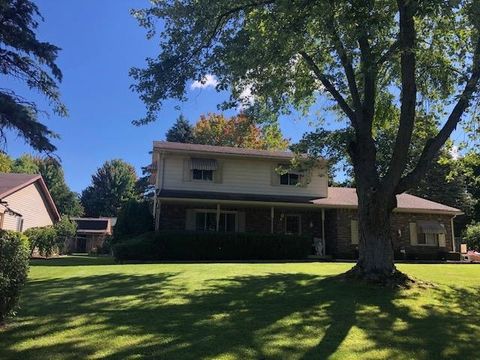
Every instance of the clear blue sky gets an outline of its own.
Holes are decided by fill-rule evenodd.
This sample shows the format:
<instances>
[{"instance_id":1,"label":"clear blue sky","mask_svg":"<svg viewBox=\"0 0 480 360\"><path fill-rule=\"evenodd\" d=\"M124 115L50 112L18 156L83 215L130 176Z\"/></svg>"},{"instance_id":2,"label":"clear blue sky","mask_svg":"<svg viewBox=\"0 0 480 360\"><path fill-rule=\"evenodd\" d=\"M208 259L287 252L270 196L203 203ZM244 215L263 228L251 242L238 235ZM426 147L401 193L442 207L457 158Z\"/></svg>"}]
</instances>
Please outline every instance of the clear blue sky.
<instances>
[{"instance_id":1,"label":"clear blue sky","mask_svg":"<svg viewBox=\"0 0 480 360\"><path fill-rule=\"evenodd\" d=\"M225 98L227 94L219 94L212 88L190 90L188 103L170 101L159 114L157 123L139 127L132 125L131 121L144 115L145 109L137 95L129 89L132 79L127 75L131 66L144 66L146 57L158 54L157 40L146 40L144 28L140 28L129 12L132 8L148 6L148 1L120 0L71 0L65 1L35 0L46 22L40 25L38 32L39 39L50 42L62 48L57 62L62 70L64 77L61 87L62 98L69 111L69 118L49 117L41 120L62 137L55 141L65 172L67 182L74 191L81 192L90 182L91 176L104 161L116 158L121 158L134 165L139 175L141 166L147 165L150 160L149 153L153 140L163 139L166 131L181 112L193 123L203 113L217 111L216 105ZM282 128L286 136L297 140L308 127L306 120L299 123L291 119L283 119ZM23 153L34 153L20 138L9 137L6 151L15 158ZM42 109L50 109L42 96L25 90L21 85L8 81L9 85L26 97L37 101ZM177 104L181 110L174 109Z\"/></svg>"},{"instance_id":2,"label":"clear blue sky","mask_svg":"<svg viewBox=\"0 0 480 360\"><path fill-rule=\"evenodd\" d=\"M184 103L172 101L167 103L159 114L157 123L139 127L132 125L131 121L144 115L145 109L137 94L128 89L133 80L127 75L132 66L144 66L146 56L155 56L158 52L157 39L147 40L144 31L130 14L130 9L149 6L148 0L66 0L62 1L44 0L35 0L45 19L37 33L41 40L50 42L62 48L57 62L63 72L64 79L61 85L62 98L69 111L69 118L49 117L41 120L62 137L55 141L64 168L67 182L74 191L81 192L90 182L91 176L102 163L110 159L121 158L135 166L139 175L141 167L149 164L152 141L161 139L181 112L193 123L203 113L218 111L216 105L226 98L226 94L217 94L213 88L197 89L189 91L189 101ZM281 127L285 136L295 141L309 128L307 121L290 117L281 120ZM26 98L37 101L42 109L49 109L45 99L38 94L27 91L19 84L3 79L4 86L13 88ZM6 151L15 158L23 153L34 153L21 139L9 137ZM456 136L462 140L462 133Z\"/></svg>"}]
</instances>

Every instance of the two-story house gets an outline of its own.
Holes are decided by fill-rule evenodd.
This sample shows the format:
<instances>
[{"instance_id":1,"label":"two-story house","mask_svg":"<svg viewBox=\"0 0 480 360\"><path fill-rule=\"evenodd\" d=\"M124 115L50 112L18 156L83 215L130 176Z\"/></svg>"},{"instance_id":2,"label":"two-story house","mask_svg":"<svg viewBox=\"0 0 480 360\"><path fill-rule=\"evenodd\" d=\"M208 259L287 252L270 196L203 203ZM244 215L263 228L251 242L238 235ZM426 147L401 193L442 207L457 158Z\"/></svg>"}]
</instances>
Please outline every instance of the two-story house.
<instances>
[{"instance_id":1,"label":"two-story house","mask_svg":"<svg viewBox=\"0 0 480 360\"><path fill-rule=\"evenodd\" d=\"M160 141L154 142L152 181L157 189L154 204L155 227L159 230L170 230L302 234L312 237L312 251L320 255L326 254L338 257L355 257L358 245L357 197L355 189L328 187L327 162L321 159L306 171L278 171L289 166L294 153L239 148L177 143ZM393 216L391 227L397 254L449 252L454 249L453 218L461 214L460 210L407 194L400 194L398 198L398 206Z\"/></svg>"}]
</instances>

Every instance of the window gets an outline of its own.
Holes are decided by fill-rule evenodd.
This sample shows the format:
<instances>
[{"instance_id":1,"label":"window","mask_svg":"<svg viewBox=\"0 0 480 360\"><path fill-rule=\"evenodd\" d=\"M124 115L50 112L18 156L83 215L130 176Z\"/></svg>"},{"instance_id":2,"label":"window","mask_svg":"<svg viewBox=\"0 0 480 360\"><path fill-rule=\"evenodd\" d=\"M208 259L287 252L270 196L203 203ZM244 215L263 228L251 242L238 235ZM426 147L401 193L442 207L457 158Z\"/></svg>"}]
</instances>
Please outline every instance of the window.
<instances>
[{"instance_id":1,"label":"window","mask_svg":"<svg viewBox=\"0 0 480 360\"><path fill-rule=\"evenodd\" d=\"M209 181L213 181L213 170L205 170L193 169L192 174L193 181L194 180Z\"/></svg>"},{"instance_id":2,"label":"window","mask_svg":"<svg viewBox=\"0 0 480 360\"><path fill-rule=\"evenodd\" d=\"M23 231L23 227L24 219L21 217L17 217L17 227L16 231L18 232L22 232Z\"/></svg>"},{"instance_id":3,"label":"window","mask_svg":"<svg viewBox=\"0 0 480 360\"><path fill-rule=\"evenodd\" d=\"M300 234L301 232L301 219L300 215L286 215L285 220L285 233L288 234Z\"/></svg>"},{"instance_id":4,"label":"window","mask_svg":"<svg viewBox=\"0 0 480 360\"><path fill-rule=\"evenodd\" d=\"M300 181L301 177L302 176L296 173L286 173L281 175L280 176L280 184L283 185L297 185Z\"/></svg>"},{"instance_id":5,"label":"window","mask_svg":"<svg viewBox=\"0 0 480 360\"><path fill-rule=\"evenodd\" d=\"M196 219L196 231L216 231L216 219L217 213L214 211L197 211L195 219ZM221 212L219 220L219 232L236 232L236 217L237 217L235 212Z\"/></svg>"},{"instance_id":6,"label":"window","mask_svg":"<svg viewBox=\"0 0 480 360\"><path fill-rule=\"evenodd\" d=\"M438 234L430 233L420 233L418 239L418 244L421 245L437 246L438 244Z\"/></svg>"}]
</instances>

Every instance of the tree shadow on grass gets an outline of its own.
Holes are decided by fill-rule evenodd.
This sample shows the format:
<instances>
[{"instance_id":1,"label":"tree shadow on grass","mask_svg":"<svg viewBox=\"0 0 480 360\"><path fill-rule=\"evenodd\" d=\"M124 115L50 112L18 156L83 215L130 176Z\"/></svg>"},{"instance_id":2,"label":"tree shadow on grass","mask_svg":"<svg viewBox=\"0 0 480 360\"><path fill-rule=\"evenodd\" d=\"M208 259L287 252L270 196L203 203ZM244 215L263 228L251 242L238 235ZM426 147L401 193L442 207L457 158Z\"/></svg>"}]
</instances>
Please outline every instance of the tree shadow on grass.
<instances>
[{"instance_id":1,"label":"tree shadow on grass","mask_svg":"<svg viewBox=\"0 0 480 360\"><path fill-rule=\"evenodd\" d=\"M478 312L480 291L476 289L437 288L425 290L397 291L374 288L342 281L335 277L320 277L307 274L271 274L259 276L244 276L207 280L193 287L181 278L181 273L160 273L144 275L113 274L31 281L24 294L22 311L18 319L0 334L0 359L54 358L69 359L95 357L118 359L145 357L168 359L191 359L229 357L243 359L320 359L349 355L353 358L415 358L420 359L471 358L478 352L479 328L468 314Z\"/></svg>"}]
</instances>

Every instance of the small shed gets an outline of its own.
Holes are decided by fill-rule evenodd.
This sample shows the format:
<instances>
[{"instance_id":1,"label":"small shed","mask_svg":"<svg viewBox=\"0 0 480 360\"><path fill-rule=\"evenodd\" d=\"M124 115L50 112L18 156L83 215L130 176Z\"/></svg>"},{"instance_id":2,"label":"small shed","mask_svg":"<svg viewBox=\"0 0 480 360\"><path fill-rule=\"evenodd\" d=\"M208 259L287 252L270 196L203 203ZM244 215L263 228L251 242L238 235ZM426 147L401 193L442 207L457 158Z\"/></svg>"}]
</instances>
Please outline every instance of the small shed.
<instances>
[{"instance_id":1,"label":"small shed","mask_svg":"<svg viewBox=\"0 0 480 360\"><path fill-rule=\"evenodd\" d=\"M103 247L105 240L113 234L113 228L116 222L116 218L110 217L103 217L99 218L72 218L71 220L76 222L77 226L76 237L68 244L68 250L71 252L77 252L81 253L90 252L96 252Z\"/></svg>"}]
</instances>

